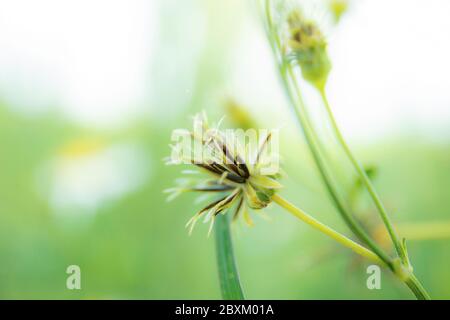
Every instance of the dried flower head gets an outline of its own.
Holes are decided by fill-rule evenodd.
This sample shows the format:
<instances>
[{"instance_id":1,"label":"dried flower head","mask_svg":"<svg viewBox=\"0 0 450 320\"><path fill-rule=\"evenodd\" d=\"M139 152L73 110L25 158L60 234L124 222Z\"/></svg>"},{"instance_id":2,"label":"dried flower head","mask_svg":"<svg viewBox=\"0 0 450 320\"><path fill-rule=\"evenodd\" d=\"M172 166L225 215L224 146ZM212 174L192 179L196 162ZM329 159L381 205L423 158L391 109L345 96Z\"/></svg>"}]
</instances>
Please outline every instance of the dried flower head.
<instances>
[{"instance_id":1,"label":"dried flower head","mask_svg":"<svg viewBox=\"0 0 450 320\"><path fill-rule=\"evenodd\" d=\"M331 67L331 63L328 56L327 49L327 43L325 38L318 26L315 22L305 18L299 9L294 9L288 14L287 21L289 30L286 50L290 59L300 65L303 77L317 87L323 88L327 80Z\"/></svg>"},{"instance_id":2,"label":"dried flower head","mask_svg":"<svg viewBox=\"0 0 450 320\"><path fill-rule=\"evenodd\" d=\"M198 170L183 171L186 174L203 173L200 179L186 179L178 180L178 186L165 191L170 194L169 200L185 192L197 192L216 195L211 202L192 217L187 224L191 233L198 219L203 218L205 223L209 222L211 232L215 217L219 214L225 214L234 206L233 221L242 215L248 225L252 225L252 221L248 212L248 208L258 210L266 207L271 201L271 197L277 189L282 188L277 179L279 174L271 170L265 170L269 167L276 168L278 163L277 154L268 151L274 133L269 131L263 139L258 139L257 147L253 148L249 145L243 146L240 142L242 137L239 133L244 131L229 130L225 131L219 130L218 126L210 129L205 115L196 115L194 119L194 131L184 130L176 131L176 136L184 139L177 139L176 144L171 146L173 150L172 156L167 164L178 164L183 163L195 166ZM275 162L276 166L272 166Z\"/></svg>"}]
</instances>

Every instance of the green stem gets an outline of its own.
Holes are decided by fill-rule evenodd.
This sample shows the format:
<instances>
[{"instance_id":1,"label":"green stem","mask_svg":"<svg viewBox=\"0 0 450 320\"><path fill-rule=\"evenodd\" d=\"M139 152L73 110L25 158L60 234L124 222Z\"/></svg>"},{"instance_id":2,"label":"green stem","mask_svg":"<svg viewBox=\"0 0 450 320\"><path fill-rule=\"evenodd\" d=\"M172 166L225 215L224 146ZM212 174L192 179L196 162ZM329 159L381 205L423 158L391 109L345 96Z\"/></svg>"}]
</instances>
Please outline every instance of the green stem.
<instances>
[{"instance_id":1,"label":"green stem","mask_svg":"<svg viewBox=\"0 0 450 320\"><path fill-rule=\"evenodd\" d=\"M333 129L338 140L344 150L368 191L378 210L385 226L393 243L399 257L404 267L410 267L410 263L408 255L404 246L400 242L397 234L383 204L370 179L362 166L353 154L345 140L338 126L325 92L323 87L318 89L323 101ZM411 271L407 273L407 277L404 281L419 300L428 300L430 297L425 289L420 282ZM395 274L398 270L393 270Z\"/></svg>"},{"instance_id":2,"label":"green stem","mask_svg":"<svg viewBox=\"0 0 450 320\"><path fill-rule=\"evenodd\" d=\"M296 107L295 101L292 97L291 99L293 103L295 111L305 135L305 137L312 154L320 174L328 192L341 216L354 234L373 251L390 267L392 263L392 258L387 255L370 237L360 224L347 209L344 201L339 194L337 190L338 189L332 177L320 152L319 147L315 138L315 132L308 120L305 116L304 111L306 109L292 66L288 65L287 68L288 72L287 74L293 83L293 87L296 94L298 103ZM289 79L285 78L285 85L290 87L289 84ZM290 91L290 95L291 97L295 94Z\"/></svg>"},{"instance_id":3,"label":"green stem","mask_svg":"<svg viewBox=\"0 0 450 320\"><path fill-rule=\"evenodd\" d=\"M421 284L419 280L416 278L414 274L411 274L409 278L405 282L406 284L414 294L418 300L431 300L431 298L425 289Z\"/></svg>"},{"instance_id":4,"label":"green stem","mask_svg":"<svg viewBox=\"0 0 450 320\"><path fill-rule=\"evenodd\" d=\"M325 88L318 88L323 101L333 129L338 140L352 164L357 172L375 204L386 227L398 254L404 263L407 261L407 256L403 249L398 237L390 220L386 210L382 202L373 185L362 166L353 154L345 140L338 126L332 111L324 89Z\"/></svg>"},{"instance_id":5,"label":"green stem","mask_svg":"<svg viewBox=\"0 0 450 320\"><path fill-rule=\"evenodd\" d=\"M339 195L336 187L321 155L317 144L315 131L311 126L305 114L305 107L296 77L291 65L284 62L281 51L281 42L277 34L274 30L272 18L270 0L266 0L265 5L265 10L267 22L267 30L274 53L277 59L282 80L289 99L303 130L308 145L328 192L335 204L340 214L353 233L374 252L392 269L392 258L387 255L370 237L361 226L348 211L343 201ZM290 82L293 82L292 87Z\"/></svg>"},{"instance_id":6,"label":"green stem","mask_svg":"<svg viewBox=\"0 0 450 320\"><path fill-rule=\"evenodd\" d=\"M366 258L382 266L387 266L384 261L380 259L378 255L348 238L309 215L279 195L276 194L272 196L272 200L290 213L315 229L328 236L361 256ZM402 276L401 272L394 273L400 278L401 278L419 300L429 300L430 298L427 292L412 272L406 271L407 273Z\"/></svg>"},{"instance_id":7,"label":"green stem","mask_svg":"<svg viewBox=\"0 0 450 320\"><path fill-rule=\"evenodd\" d=\"M349 227L355 234L362 241L372 250L371 253L376 255L385 265L389 267L394 274L407 284L418 299L429 299L429 296L423 287L409 268L406 272L402 266L399 270L394 259L385 253L354 218L343 203L345 203L340 197L336 187L322 157L316 140L317 136L305 112L306 108L302 98L297 79L291 64L286 64L283 57L281 41L275 29L272 18L270 0L265 0L265 12L267 25L267 31L272 48L277 60L279 69L285 89L304 132L308 144L320 173L328 191L341 215L344 219ZM382 216L384 222L390 234L392 240L400 257L403 266L410 267L406 249L400 243L390 222L385 210ZM378 200L378 204L384 209L372 185L373 194ZM322 89L322 96L325 100L331 113L324 91ZM346 145L342 136L339 131L341 143ZM362 171L368 182L371 184L364 170ZM338 129L333 116L332 118L336 129ZM291 86L291 82L293 84L294 92ZM352 154L355 163L358 164ZM347 145L345 149L350 150ZM358 165L361 170L362 167Z\"/></svg>"},{"instance_id":8,"label":"green stem","mask_svg":"<svg viewBox=\"0 0 450 320\"><path fill-rule=\"evenodd\" d=\"M230 231L229 215L225 215L219 214L215 220L215 228L216 250L218 269L221 290L223 299L226 300L245 300L240 281L235 259Z\"/></svg>"},{"instance_id":9,"label":"green stem","mask_svg":"<svg viewBox=\"0 0 450 320\"><path fill-rule=\"evenodd\" d=\"M385 266L385 263L378 256L378 255L369 250L324 224L309 215L279 195L275 194L272 198L273 201L296 217L322 233L330 237L339 243L352 250L356 253L380 265Z\"/></svg>"}]
</instances>

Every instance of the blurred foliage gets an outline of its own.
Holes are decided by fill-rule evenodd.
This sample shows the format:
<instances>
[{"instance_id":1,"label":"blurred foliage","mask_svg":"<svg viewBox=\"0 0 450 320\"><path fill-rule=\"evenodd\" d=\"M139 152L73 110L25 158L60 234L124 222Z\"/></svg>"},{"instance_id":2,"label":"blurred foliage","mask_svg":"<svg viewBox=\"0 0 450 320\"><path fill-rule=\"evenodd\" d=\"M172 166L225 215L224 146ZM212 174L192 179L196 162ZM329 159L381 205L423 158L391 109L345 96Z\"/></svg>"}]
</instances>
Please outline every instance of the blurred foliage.
<instances>
[{"instance_id":1,"label":"blurred foliage","mask_svg":"<svg viewBox=\"0 0 450 320\"><path fill-rule=\"evenodd\" d=\"M207 17L203 40L191 46L184 30L195 10L183 4L184 17L172 14L179 1L163 1L160 38L152 71L159 96L153 102L158 110L118 130L89 129L75 125L52 109L49 113L31 116L16 113L13 106L0 104L0 299L53 298L78 299L220 299L220 293L216 267L213 238L206 238L207 228L200 225L190 237L183 226L200 206L188 195L168 204L162 191L171 186L178 175L177 169L165 167L163 160L170 152L168 145L172 128L189 126L188 115L205 108L213 115L223 114L225 110L212 103L212 93L224 85L227 68L227 51L233 42L230 36L240 28L235 12L241 12L226 2L194 1ZM253 229L236 223L233 227L235 246L241 278L247 297L251 299L338 299L412 298L407 289L392 279L388 272L383 272L382 291L369 291L366 287L366 263L276 208L270 206L266 211L272 220L256 219ZM376 184L391 211L395 223L450 220L450 144L393 138L356 150L364 162L378 165ZM127 143L139 145L148 162L149 175L137 189L104 202L93 210L73 208L70 213L59 212L49 199L49 172L44 170L70 142L91 137L108 145ZM281 148L288 177L283 181L285 197L345 234L346 228L326 197L301 137L282 136ZM448 271L450 241L445 240L411 241L408 246L417 274L434 298L450 298L450 275ZM74 264L81 266L82 291L66 290L66 267ZM182 101L178 101L186 89L185 82L190 84L190 96ZM246 113L239 113L238 118L248 121ZM233 1L233 6L244 2Z\"/></svg>"},{"instance_id":2,"label":"blurred foliage","mask_svg":"<svg viewBox=\"0 0 450 320\"><path fill-rule=\"evenodd\" d=\"M72 216L56 215L46 198L41 196L36 185L36 172L46 159L51 158L65 141L86 133L81 129L71 126L56 117L22 118L1 108L0 134L2 145L0 175L0 296L4 298L80 298L84 299L125 298L171 299L220 298L212 239L206 238L206 228L198 228L190 238L183 226L197 207L188 195L173 203L166 203L161 190L169 186L177 173L173 168L166 168L161 160L168 153L167 140L169 131L147 123L130 127L129 131L113 139L139 141L153 161L152 176L139 190L100 207L97 212L87 215ZM270 221L258 219L254 228L235 225L235 241L242 280L249 297L266 299L275 298L297 299L314 298L409 298L409 292L384 272L383 291L368 291L365 287L365 262L358 260L344 249L335 248L333 243L280 211L269 208ZM380 171L377 183L388 203L394 208L396 222L417 222L449 219L450 201L447 195L450 184L450 146L399 142L386 143L366 151L364 155L379 164ZM411 242L409 246L418 274L435 298L450 298L450 280L448 269L450 244L448 240ZM287 196L321 218L345 230L336 215L320 194L311 197L309 189L297 188L299 182L288 178L285 182ZM70 291L65 288L66 268L72 264L80 265L82 272L82 291ZM297 168L304 174L315 174L306 168ZM292 150L292 157L301 152Z\"/></svg>"}]
</instances>

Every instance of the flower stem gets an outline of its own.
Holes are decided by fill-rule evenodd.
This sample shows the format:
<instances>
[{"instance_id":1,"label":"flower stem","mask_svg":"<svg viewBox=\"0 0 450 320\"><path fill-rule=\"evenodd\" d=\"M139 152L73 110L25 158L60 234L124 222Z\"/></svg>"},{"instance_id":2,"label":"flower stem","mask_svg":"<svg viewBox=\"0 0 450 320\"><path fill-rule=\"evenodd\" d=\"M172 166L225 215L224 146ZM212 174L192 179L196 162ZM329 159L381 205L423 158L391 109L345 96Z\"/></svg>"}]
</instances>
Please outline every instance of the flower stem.
<instances>
[{"instance_id":1,"label":"flower stem","mask_svg":"<svg viewBox=\"0 0 450 320\"><path fill-rule=\"evenodd\" d=\"M416 278L414 274L411 274L409 278L405 282L406 284L414 294L418 300L431 300L431 298L425 289L421 284L419 280Z\"/></svg>"},{"instance_id":2,"label":"flower stem","mask_svg":"<svg viewBox=\"0 0 450 320\"><path fill-rule=\"evenodd\" d=\"M226 300L245 300L240 281L235 259L230 231L229 215L224 215L220 214L216 217L215 226L216 252L217 257L218 269L221 290L223 299Z\"/></svg>"},{"instance_id":3,"label":"flower stem","mask_svg":"<svg viewBox=\"0 0 450 320\"><path fill-rule=\"evenodd\" d=\"M366 258L380 265L385 267L387 266L384 261L380 259L378 255L366 248L360 245L338 232L317 220L300 209L279 195L276 194L271 197L273 201L293 215L317 230L330 237L339 243L350 249L361 256ZM399 272L393 272L400 278L401 278L419 300L427 300L431 299L426 290L412 272L408 272L404 279Z\"/></svg>"},{"instance_id":4,"label":"flower stem","mask_svg":"<svg viewBox=\"0 0 450 320\"><path fill-rule=\"evenodd\" d=\"M275 194L272 198L273 201L293 215L317 230L325 234L333 239L339 243L352 250L356 253L380 265L385 266L385 263L376 254L369 250L324 224L317 220L300 209L279 195Z\"/></svg>"},{"instance_id":5,"label":"flower stem","mask_svg":"<svg viewBox=\"0 0 450 320\"><path fill-rule=\"evenodd\" d=\"M342 137L332 114L322 86L318 88L327 107L335 129L340 141L348 155L357 169L359 174L363 174L362 178L375 202L400 258L401 265L397 265L398 260L394 259L385 252L368 234L361 225L354 217L340 195L336 186L329 172L321 151L317 135L311 122L308 118L297 78L292 64L286 61L283 55L283 49L280 38L272 17L270 0L265 0L264 10L268 37L276 59L285 90L302 128L310 150L326 187L339 212L351 230L370 250L360 246L349 239L340 235L334 239L345 245L349 246L353 249L362 248L364 253L370 256L374 255L411 289L418 299L429 299L429 296L412 271L405 246L399 240L383 206L375 190L365 172L356 160ZM317 228L331 236L336 236L336 232L313 219L283 199L275 197L274 201L279 201L288 207L295 216L304 218Z\"/></svg>"},{"instance_id":6,"label":"flower stem","mask_svg":"<svg viewBox=\"0 0 450 320\"><path fill-rule=\"evenodd\" d=\"M285 85L289 87L291 100L293 103L294 109L304 132L306 140L323 181L330 196L335 204L338 211L352 232L364 243L382 259L386 265L391 266L392 262L392 258L387 255L370 237L357 220L353 216L345 204L345 202L339 194L338 189L329 171L317 144L315 131L305 115L304 110L306 110L296 77L291 65L287 66L287 73L285 76ZM294 83L292 87L289 86L289 80ZM295 95L298 96L296 100L292 97Z\"/></svg>"},{"instance_id":7,"label":"flower stem","mask_svg":"<svg viewBox=\"0 0 450 320\"><path fill-rule=\"evenodd\" d=\"M319 87L319 91L332 126L336 136L344 151L360 177L361 180L367 189L374 203L377 208L390 236L400 258L405 262L407 261L407 257L392 224L385 208L380 198L367 174L352 152L345 140L338 126L332 111L324 89Z\"/></svg>"},{"instance_id":8,"label":"flower stem","mask_svg":"<svg viewBox=\"0 0 450 320\"><path fill-rule=\"evenodd\" d=\"M277 60L280 73L287 95L290 100L294 111L300 123L310 150L328 192L336 206L339 213L353 233L374 252L392 269L392 258L387 255L369 236L349 211L341 197L324 161L317 141L317 136L305 113L305 107L292 65L285 62L282 55L282 47L280 38L274 28L272 17L270 0L266 0L265 5L265 13L267 25L267 31L272 48Z\"/></svg>"},{"instance_id":9,"label":"flower stem","mask_svg":"<svg viewBox=\"0 0 450 320\"><path fill-rule=\"evenodd\" d=\"M406 267L412 269L405 246L401 243L392 223L382 202L378 194L364 169L353 154L345 140L337 124L326 95L324 87L318 88L333 129L338 140L344 150L368 191L379 212L383 222L387 230L402 264ZM426 299L430 299L430 297L420 282L415 276L412 271L409 271L404 282L408 286L418 299L422 300ZM402 276L398 274L395 268L392 270L402 279Z\"/></svg>"}]
</instances>

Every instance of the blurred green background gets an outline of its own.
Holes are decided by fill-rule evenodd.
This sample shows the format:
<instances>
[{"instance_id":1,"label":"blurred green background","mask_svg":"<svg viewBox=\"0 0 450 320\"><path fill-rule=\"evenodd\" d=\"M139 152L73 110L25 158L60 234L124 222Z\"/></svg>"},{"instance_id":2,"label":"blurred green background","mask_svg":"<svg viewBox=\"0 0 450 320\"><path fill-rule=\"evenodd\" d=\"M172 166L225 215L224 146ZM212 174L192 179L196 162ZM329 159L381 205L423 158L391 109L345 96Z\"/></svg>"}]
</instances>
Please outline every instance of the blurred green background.
<instances>
[{"instance_id":1,"label":"blurred green background","mask_svg":"<svg viewBox=\"0 0 450 320\"><path fill-rule=\"evenodd\" d=\"M214 237L207 238L207 227L198 226L191 237L183 226L202 204L194 204L194 196L186 195L168 204L162 191L172 186L182 168L164 166L163 158L168 156L171 130L177 128L191 128L190 116L204 109L215 119L227 113L225 100L235 97L263 128L281 128L281 152L286 173L283 195L315 216L343 232L348 232L325 194L298 127L284 99L254 3L237 1L200 1L155 1L152 17L159 17L152 41L152 54L142 71L147 79L144 85L152 94L138 102L139 108L129 117L127 111L135 108L125 103L117 113L127 120L111 125L95 125L74 119L64 111L64 102L51 98L40 112L23 107L14 97L34 91L17 80L12 91L5 77L0 83L0 299L220 299L220 294L215 260ZM412 297L406 288L387 272L382 274L382 289L370 291L366 286L366 268L368 264L277 208L271 207L266 210L270 221L255 217L256 227L249 228L238 222L233 229L237 259L245 294L252 299L408 299ZM414 223L425 227L430 221L448 225L450 218L450 144L448 128L450 119L436 112L441 127L414 122L403 109L387 123L401 129L380 131L382 114L346 132L363 163L377 166L376 185L398 225ZM447 236L432 240L433 231L428 230L430 238L411 235L408 247L418 276L433 298L450 299L450 242ZM81 267L82 290L68 290L66 268L75 264ZM349 12L342 22L342 35L365 11L364 7ZM346 187L355 180L338 154L335 160ZM371 210L363 196L358 205L364 213L361 217L370 225L376 225ZM336 60L336 74L332 75L330 91L338 87L341 63ZM352 118L361 123L358 113L336 111L339 119ZM430 92L423 89L408 98L418 102ZM435 112L430 104L418 105L415 110ZM441 102L448 108L449 92L441 92ZM375 128L372 136L354 136ZM127 46L128 33L117 46ZM408 100L394 100L398 104L408 104ZM107 104L101 117L110 113ZM388 88L383 100L390 101ZM228 125L233 125L232 117L227 117Z\"/></svg>"}]
</instances>

